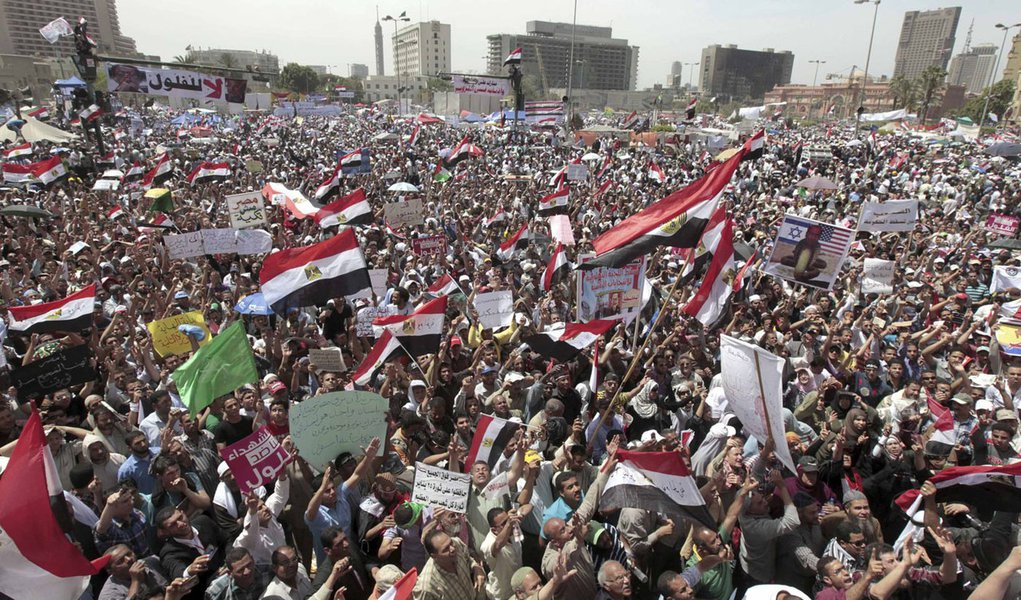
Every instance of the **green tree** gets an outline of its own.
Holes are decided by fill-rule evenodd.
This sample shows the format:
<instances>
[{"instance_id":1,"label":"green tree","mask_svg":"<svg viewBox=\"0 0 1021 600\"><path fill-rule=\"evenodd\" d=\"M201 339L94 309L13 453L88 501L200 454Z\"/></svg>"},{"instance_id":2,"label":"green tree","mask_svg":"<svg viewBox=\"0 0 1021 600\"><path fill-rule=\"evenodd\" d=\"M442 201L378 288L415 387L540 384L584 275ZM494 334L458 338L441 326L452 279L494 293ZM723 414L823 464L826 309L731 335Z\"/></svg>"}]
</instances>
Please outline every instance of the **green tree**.
<instances>
[{"instance_id":1,"label":"green tree","mask_svg":"<svg viewBox=\"0 0 1021 600\"><path fill-rule=\"evenodd\" d=\"M178 55L174 57L173 58L173 62L181 64L184 64L190 62L189 57L185 55Z\"/></svg>"},{"instance_id":2,"label":"green tree","mask_svg":"<svg viewBox=\"0 0 1021 600\"><path fill-rule=\"evenodd\" d=\"M970 117L976 124L980 121L987 96L989 96L988 111L997 115L1002 118L1012 99L1015 89L1015 82L1006 79L998 82L989 88L984 89L982 94L968 100L965 105L954 115L960 117ZM985 125L989 125L991 121L987 118Z\"/></svg>"},{"instance_id":3,"label":"green tree","mask_svg":"<svg viewBox=\"0 0 1021 600\"><path fill-rule=\"evenodd\" d=\"M219 58L219 62L220 66L230 69L237 67L237 61L234 55L226 53L222 53Z\"/></svg>"},{"instance_id":4,"label":"green tree","mask_svg":"<svg viewBox=\"0 0 1021 600\"><path fill-rule=\"evenodd\" d=\"M942 68L937 65L933 65L926 68L919 76L915 82L921 102L922 111L920 119L922 123L926 122L928 112L931 104L939 92L941 92L944 86L947 73Z\"/></svg>"},{"instance_id":5,"label":"green tree","mask_svg":"<svg viewBox=\"0 0 1021 600\"><path fill-rule=\"evenodd\" d=\"M308 66L300 65L296 63L289 63L281 69L279 80L279 85L288 90L306 94L319 88L319 78L316 72Z\"/></svg>"},{"instance_id":6,"label":"green tree","mask_svg":"<svg viewBox=\"0 0 1021 600\"><path fill-rule=\"evenodd\" d=\"M891 94L894 98L893 109L903 108L910 110L914 108L917 103L917 89L914 82L901 75L897 75L890 80L889 88Z\"/></svg>"}]
</instances>

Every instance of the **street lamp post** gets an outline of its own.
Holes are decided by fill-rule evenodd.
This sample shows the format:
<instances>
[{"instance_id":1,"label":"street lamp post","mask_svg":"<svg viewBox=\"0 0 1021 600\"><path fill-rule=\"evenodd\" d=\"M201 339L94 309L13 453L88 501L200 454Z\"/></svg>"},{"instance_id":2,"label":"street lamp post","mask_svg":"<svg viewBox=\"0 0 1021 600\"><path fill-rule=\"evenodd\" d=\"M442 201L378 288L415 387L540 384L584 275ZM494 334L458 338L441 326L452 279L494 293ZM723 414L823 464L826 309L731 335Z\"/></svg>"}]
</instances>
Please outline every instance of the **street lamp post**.
<instances>
[{"instance_id":1,"label":"street lamp post","mask_svg":"<svg viewBox=\"0 0 1021 600\"><path fill-rule=\"evenodd\" d=\"M1016 27L1021 27L1021 23L1017 23L1008 26L998 22L995 27L1004 31L1003 38L990 78L989 85L986 91L986 97L984 103L982 114L979 124L979 132L984 123L988 112L989 101L999 64L1003 49L1006 43L1009 30Z\"/></svg>"},{"instance_id":2,"label":"street lamp post","mask_svg":"<svg viewBox=\"0 0 1021 600\"><path fill-rule=\"evenodd\" d=\"M688 84L689 88L693 88L693 72L694 68L700 64L699 62L693 62L689 63L684 63L684 66L689 66L689 79Z\"/></svg>"},{"instance_id":3,"label":"street lamp post","mask_svg":"<svg viewBox=\"0 0 1021 600\"><path fill-rule=\"evenodd\" d=\"M396 18L388 14L381 20L386 21L393 21L394 31L393 47L395 68L397 79L397 117L401 115L402 108L401 95L401 86L400 69L398 61L398 46L396 36L397 36L398 22L410 22L410 18L406 16L406 10Z\"/></svg>"},{"instance_id":4,"label":"street lamp post","mask_svg":"<svg viewBox=\"0 0 1021 600\"><path fill-rule=\"evenodd\" d=\"M866 62L861 87L859 104L855 113L855 123L854 136L857 138L859 132L861 115L864 111L864 106L867 80L875 29L878 12L878 6L882 0L855 0L855 4L866 4L871 1L875 4L872 26L870 36Z\"/></svg>"},{"instance_id":5,"label":"street lamp post","mask_svg":"<svg viewBox=\"0 0 1021 600\"><path fill-rule=\"evenodd\" d=\"M816 86L819 69L820 64L826 64L826 60L810 60L809 64L816 64L813 80L813 88Z\"/></svg>"}]
</instances>

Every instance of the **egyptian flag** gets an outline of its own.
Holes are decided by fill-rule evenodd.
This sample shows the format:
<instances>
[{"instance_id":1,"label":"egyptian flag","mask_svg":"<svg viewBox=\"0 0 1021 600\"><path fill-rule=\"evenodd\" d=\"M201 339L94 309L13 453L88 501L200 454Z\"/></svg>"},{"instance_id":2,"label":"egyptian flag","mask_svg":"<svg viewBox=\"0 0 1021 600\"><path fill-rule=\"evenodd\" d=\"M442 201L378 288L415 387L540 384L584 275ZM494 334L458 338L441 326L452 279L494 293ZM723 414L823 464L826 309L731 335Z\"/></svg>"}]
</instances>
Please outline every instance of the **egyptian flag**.
<instances>
[{"instance_id":1,"label":"egyptian flag","mask_svg":"<svg viewBox=\"0 0 1021 600\"><path fill-rule=\"evenodd\" d=\"M12 184L24 184L35 183L35 178L32 171L32 165L24 165L9 163L4 163L2 166L3 179L5 183Z\"/></svg>"},{"instance_id":2,"label":"egyptian flag","mask_svg":"<svg viewBox=\"0 0 1021 600\"><path fill-rule=\"evenodd\" d=\"M9 327L11 331L27 334L59 332L79 332L92 326L96 289L97 285L93 284L63 299L51 302L17 307L13 306L9 308Z\"/></svg>"},{"instance_id":3,"label":"egyptian flag","mask_svg":"<svg viewBox=\"0 0 1021 600\"><path fill-rule=\"evenodd\" d=\"M748 271L755 261L757 253L757 249L745 262L738 272L733 284L733 290L735 294L741 290Z\"/></svg>"},{"instance_id":4,"label":"egyptian flag","mask_svg":"<svg viewBox=\"0 0 1021 600\"><path fill-rule=\"evenodd\" d=\"M632 111L621 123L621 129L633 129L640 123L640 118L636 111Z\"/></svg>"},{"instance_id":5,"label":"egyptian flag","mask_svg":"<svg viewBox=\"0 0 1021 600\"><path fill-rule=\"evenodd\" d=\"M346 175L358 172L363 172L363 164L369 159L364 149L360 148L342 156L340 160L340 168L342 173Z\"/></svg>"},{"instance_id":6,"label":"egyptian flag","mask_svg":"<svg viewBox=\"0 0 1021 600\"><path fill-rule=\"evenodd\" d=\"M350 194L341 197L318 210L312 217L322 229L336 225L370 225L373 221L374 216L371 207L367 201L364 189L359 188Z\"/></svg>"},{"instance_id":7,"label":"egyptian flag","mask_svg":"<svg viewBox=\"0 0 1021 600\"><path fill-rule=\"evenodd\" d=\"M563 244L558 243L544 272L541 284L543 291L548 292L556 285L569 275L575 266L568 259Z\"/></svg>"},{"instance_id":8,"label":"egyptian flag","mask_svg":"<svg viewBox=\"0 0 1021 600\"><path fill-rule=\"evenodd\" d=\"M661 168L655 163L650 163L648 170L648 177L652 180L660 184L664 183L666 179L665 175Z\"/></svg>"},{"instance_id":9,"label":"egyptian flag","mask_svg":"<svg viewBox=\"0 0 1021 600\"><path fill-rule=\"evenodd\" d=\"M421 124L421 120L415 127L412 132L408 140L408 146L415 146L420 134Z\"/></svg>"},{"instance_id":10,"label":"egyptian flag","mask_svg":"<svg viewBox=\"0 0 1021 600\"><path fill-rule=\"evenodd\" d=\"M733 175L744 154L743 149L721 165L694 182L656 202L603 233L592 242L598 256L578 267L584 269L602 266L620 267L660 246L688 248L696 246L713 214L716 210Z\"/></svg>"},{"instance_id":11,"label":"egyptian flag","mask_svg":"<svg viewBox=\"0 0 1021 600\"><path fill-rule=\"evenodd\" d=\"M331 175L318 186L314 194L314 198L321 202L325 202L340 192L340 187L343 176L341 165L339 164Z\"/></svg>"},{"instance_id":12,"label":"egyptian flag","mask_svg":"<svg viewBox=\"0 0 1021 600\"><path fill-rule=\"evenodd\" d=\"M159 158L154 168L146 173L142 180L143 187L149 188L155 185L161 184L170 178L173 174L174 170L174 166L171 162L168 155L164 153Z\"/></svg>"},{"instance_id":13,"label":"egyptian flag","mask_svg":"<svg viewBox=\"0 0 1021 600\"><path fill-rule=\"evenodd\" d=\"M766 138L764 130L760 130L745 142L743 146L743 151L738 153L742 156L742 161L754 160L759 158L763 155Z\"/></svg>"},{"instance_id":14,"label":"egyptian flag","mask_svg":"<svg viewBox=\"0 0 1021 600\"><path fill-rule=\"evenodd\" d=\"M444 320L448 297L442 296L422 305L409 315L400 315L378 318L372 322L374 332L377 337L381 337L384 331L391 332L412 357L416 357L428 354L434 354L438 352L441 338L444 331Z\"/></svg>"},{"instance_id":15,"label":"egyptian flag","mask_svg":"<svg viewBox=\"0 0 1021 600\"><path fill-rule=\"evenodd\" d=\"M488 464L492 469L497 461L521 424L483 413L479 418L471 444L465 462L466 469L470 469L475 464L481 462Z\"/></svg>"},{"instance_id":16,"label":"egyptian flag","mask_svg":"<svg viewBox=\"0 0 1021 600\"><path fill-rule=\"evenodd\" d=\"M202 161L197 165L187 177L188 184L193 185L218 181L222 181L231 175L229 164L225 162L215 163L206 161Z\"/></svg>"},{"instance_id":17,"label":"egyptian flag","mask_svg":"<svg viewBox=\"0 0 1021 600\"><path fill-rule=\"evenodd\" d=\"M116 205L108 211L107 218L109 220L114 220L125 214L123 207L119 205Z\"/></svg>"},{"instance_id":18,"label":"egyptian flag","mask_svg":"<svg viewBox=\"0 0 1021 600\"><path fill-rule=\"evenodd\" d=\"M115 152L111 151L99 157L96 162L97 167L101 169L105 169L114 168L116 164L116 157Z\"/></svg>"},{"instance_id":19,"label":"egyptian flag","mask_svg":"<svg viewBox=\"0 0 1021 600\"><path fill-rule=\"evenodd\" d=\"M593 194L593 199L597 199L605 193L613 184L613 180L608 180L601 184L600 186Z\"/></svg>"},{"instance_id":20,"label":"egyptian flag","mask_svg":"<svg viewBox=\"0 0 1021 600\"><path fill-rule=\"evenodd\" d=\"M0 481L0 566L0 596L14 598L44 598L48 600L76 600L85 592L92 576L105 566L110 557L104 557L91 564L76 545L72 544L64 531L71 524L63 492L38 411L34 407L15 446Z\"/></svg>"},{"instance_id":21,"label":"egyptian flag","mask_svg":"<svg viewBox=\"0 0 1021 600\"><path fill-rule=\"evenodd\" d=\"M690 121L694 119L696 110L696 106L698 101L696 97L693 97L686 108L686 119Z\"/></svg>"},{"instance_id":22,"label":"egyptian flag","mask_svg":"<svg viewBox=\"0 0 1021 600\"><path fill-rule=\"evenodd\" d=\"M509 217L506 211L501 210L497 214L490 218L486 219L483 226L486 228L488 228L495 224L503 222Z\"/></svg>"},{"instance_id":23,"label":"egyptian flag","mask_svg":"<svg viewBox=\"0 0 1021 600\"><path fill-rule=\"evenodd\" d=\"M546 217L559 214L567 214L569 202L569 187L563 186L553 193L542 198L539 203L538 215L542 217Z\"/></svg>"},{"instance_id":24,"label":"egyptian flag","mask_svg":"<svg viewBox=\"0 0 1021 600\"><path fill-rule=\"evenodd\" d=\"M716 523L705 506L705 501L693 476L678 452L638 452L619 450L617 454L618 463L615 469L610 473L599 501L600 508L608 512L624 508L639 508L672 516L679 516L696 521L715 531Z\"/></svg>"},{"instance_id":25,"label":"egyptian flag","mask_svg":"<svg viewBox=\"0 0 1021 600\"><path fill-rule=\"evenodd\" d=\"M518 251L527 248L530 238L530 234L527 222L513 235L501 244L496 254L502 261L506 262L513 258Z\"/></svg>"},{"instance_id":26,"label":"egyptian flag","mask_svg":"<svg viewBox=\"0 0 1021 600\"><path fill-rule=\"evenodd\" d=\"M49 159L31 165L33 177L45 186L49 186L61 182L67 178L69 174L61 158L55 155Z\"/></svg>"},{"instance_id":27,"label":"egyptian flag","mask_svg":"<svg viewBox=\"0 0 1021 600\"><path fill-rule=\"evenodd\" d=\"M49 116L48 108L44 106L41 107L29 112L28 115L38 120L48 120Z\"/></svg>"},{"instance_id":28,"label":"egyptian flag","mask_svg":"<svg viewBox=\"0 0 1021 600\"><path fill-rule=\"evenodd\" d=\"M103 113L102 109L97 104L92 104L87 108L82 110L79 114L80 119L84 122L89 123L94 121L100 117Z\"/></svg>"},{"instance_id":29,"label":"egyptian flag","mask_svg":"<svg viewBox=\"0 0 1021 600\"><path fill-rule=\"evenodd\" d=\"M482 156L483 152L480 148L470 142L466 135L459 144L453 149L448 157L443 160L443 166L448 169L452 169L460 162L468 158Z\"/></svg>"},{"instance_id":30,"label":"egyptian flag","mask_svg":"<svg viewBox=\"0 0 1021 600\"><path fill-rule=\"evenodd\" d=\"M3 151L3 158L5 161L31 156L33 152L32 144L29 142L21 145L14 146L7 150Z\"/></svg>"},{"instance_id":31,"label":"egyptian flag","mask_svg":"<svg viewBox=\"0 0 1021 600\"><path fill-rule=\"evenodd\" d=\"M137 224L137 229L143 233L154 233L157 228L172 228L175 226L173 221L165 214L161 212L157 212L153 218L146 222L139 221Z\"/></svg>"},{"instance_id":32,"label":"egyptian flag","mask_svg":"<svg viewBox=\"0 0 1021 600\"><path fill-rule=\"evenodd\" d=\"M417 124L442 124L446 122L443 119L433 114L422 112L417 117ZM414 133L412 137L417 137L418 129L417 125Z\"/></svg>"},{"instance_id":33,"label":"egyptian flag","mask_svg":"<svg viewBox=\"0 0 1021 600\"><path fill-rule=\"evenodd\" d=\"M389 330L384 330L372 348L354 372L352 376L352 381L359 386L368 387L371 383L383 370L385 364L403 353L403 348L397 339Z\"/></svg>"},{"instance_id":34,"label":"egyptian flag","mask_svg":"<svg viewBox=\"0 0 1021 600\"><path fill-rule=\"evenodd\" d=\"M718 243L722 238L722 233L727 221L727 211L725 206L719 206L710 219L699 243L694 249L681 249L682 257L686 262L684 269L681 274L681 283L686 285L706 269L711 262L716 251Z\"/></svg>"},{"instance_id":35,"label":"egyptian flag","mask_svg":"<svg viewBox=\"0 0 1021 600\"><path fill-rule=\"evenodd\" d=\"M384 593L379 596L377 600L408 600L412 597L412 593L417 581L417 568L413 567L401 577Z\"/></svg>"},{"instance_id":36,"label":"egyptian flag","mask_svg":"<svg viewBox=\"0 0 1021 600\"><path fill-rule=\"evenodd\" d=\"M282 250L268 255L259 274L259 281L266 301L277 314L285 314L287 309L326 304L328 300L341 296L351 297L364 292L371 292L371 283L367 267L353 229L347 228L325 241L308 246Z\"/></svg>"},{"instance_id":37,"label":"egyptian flag","mask_svg":"<svg viewBox=\"0 0 1021 600\"><path fill-rule=\"evenodd\" d=\"M434 297L438 297L458 293L464 295L457 282L447 272L427 288L426 292Z\"/></svg>"},{"instance_id":38,"label":"egyptian flag","mask_svg":"<svg viewBox=\"0 0 1021 600\"><path fill-rule=\"evenodd\" d=\"M927 397L927 405L930 412L935 418L932 434L928 442L935 442L944 445L949 453L957 443L954 427L954 421L952 413L950 409L942 405L932 397Z\"/></svg>"},{"instance_id":39,"label":"egyptian flag","mask_svg":"<svg viewBox=\"0 0 1021 600\"><path fill-rule=\"evenodd\" d=\"M804 145L802 140L799 140L797 143L793 152L794 156L793 160L793 164L796 168L800 165L802 158Z\"/></svg>"},{"instance_id":40,"label":"egyptian flag","mask_svg":"<svg viewBox=\"0 0 1021 600\"><path fill-rule=\"evenodd\" d=\"M964 502L991 511L1021 512L1021 462L1009 465L990 466L950 467L937 472L929 479L937 489L935 498L938 503ZM906 512L919 494L919 490L908 490L894 501Z\"/></svg>"},{"instance_id":41,"label":"egyptian flag","mask_svg":"<svg viewBox=\"0 0 1021 600\"><path fill-rule=\"evenodd\" d=\"M694 317L708 329L724 315L733 292L733 281L736 274L733 245L733 222L728 218L723 225L720 239L715 243L715 247L709 267L696 294L683 308L684 313Z\"/></svg>"},{"instance_id":42,"label":"egyptian flag","mask_svg":"<svg viewBox=\"0 0 1021 600\"><path fill-rule=\"evenodd\" d=\"M503 64L505 66L509 64L520 64L522 60L522 48L518 47L509 53L505 60Z\"/></svg>"},{"instance_id":43,"label":"egyptian flag","mask_svg":"<svg viewBox=\"0 0 1021 600\"><path fill-rule=\"evenodd\" d=\"M617 324L615 320L593 320L586 323L573 323L560 324L550 329L528 337L524 340L533 351L544 357L551 357L562 363L569 361Z\"/></svg>"},{"instance_id":44,"label":"egyptian flag","mask_svg":"<svg viewBox=\"0 0 1021 600\"><path fill-rule=\"evenodd\" d=\"M127 183L137 181L144 177L145 173L140 163L136 161L125 173L122 179L122 182Z\"/></svg>"}]
</instances>

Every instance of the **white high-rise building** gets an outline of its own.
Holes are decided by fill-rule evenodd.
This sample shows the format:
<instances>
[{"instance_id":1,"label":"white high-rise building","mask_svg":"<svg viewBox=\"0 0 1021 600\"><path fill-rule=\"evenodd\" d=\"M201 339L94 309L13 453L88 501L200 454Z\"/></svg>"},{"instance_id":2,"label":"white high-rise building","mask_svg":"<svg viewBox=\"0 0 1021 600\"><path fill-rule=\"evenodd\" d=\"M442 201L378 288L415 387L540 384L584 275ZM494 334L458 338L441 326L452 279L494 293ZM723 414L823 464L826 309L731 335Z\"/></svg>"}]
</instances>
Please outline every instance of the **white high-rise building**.
<instances>
[{"instance_id":1,"label":"white high-rise building","mask_svg":"<svg viewBox=\"0 0 1021 600\"><path fill-rule=\"evenodd\" d=\"M984 88L990 85L995 64L998 47L992 44L980 44L974 46L967 51L954 56L950 63L948 75L946 80L949 85L964 85L968 94L980 94Z\"/></svg>"},{"instance_id":2,"label":"white high-rise building","mask_svg":"<svg viewBox=\"0 0 1021 600\"><path fill-rule=\"evenodd\" d=\"M410 25L397 31L393 39L393 47L397 71L400 76L434 76L438 73L446 73L451 71L451 42L450 25L435 20Z\"/></svg>"}]
</instances>

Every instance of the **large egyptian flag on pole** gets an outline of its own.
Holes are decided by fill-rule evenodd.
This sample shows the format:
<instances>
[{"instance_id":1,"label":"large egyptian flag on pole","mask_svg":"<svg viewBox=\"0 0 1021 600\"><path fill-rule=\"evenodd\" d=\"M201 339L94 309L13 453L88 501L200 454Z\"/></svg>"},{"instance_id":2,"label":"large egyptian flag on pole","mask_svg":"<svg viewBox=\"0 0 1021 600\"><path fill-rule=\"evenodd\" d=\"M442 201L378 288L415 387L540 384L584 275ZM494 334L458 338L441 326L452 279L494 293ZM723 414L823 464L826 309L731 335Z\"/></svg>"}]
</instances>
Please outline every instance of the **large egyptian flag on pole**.
<instances>
[{"instance_id":1,"label":"large egyptian flag on pole","mask_svg":"<svg viewBox=\"0 0 1021 600\"><path fill-rule=\"evenodd\" d=\"M964 502L994 511L1021 512L1021 462L1003 466L987 466L953 467L939 471L929 479L937 488L936 501L941 503ZM895 500L896 504L907 512L920 492L916 490L908 490Z\"/></svg>"},{"instance_id":2,"label":"large egyptian flag on pole","mask_svg":"<svg viewBox=\"0 0 1021 600\"><path fill-rule=\"evenodd\" d=\"M482 156L484 153L482 149L470 142L467 135L462 140L451 152L448 157L443 160L443 166L448 169L452 169L460 162L468 158Z\"/></svg>"},{"instance_id":3,"label":"large egyptian flag on pole","mask_svg":"<svg viewBox=\"0 0 1021 600\"><path fill-rule=\"evenodd\" d=\"M560 362L568 362L618 323L613 320L593 320L586 323L571 323L561 324L542 332L526 337L525 341L533 351L544 357L551 357Z\"/></svg>"},{"instance_id":4,"label":"large egyptian flag on pole","mask_svg":"<svg viewBox=\"0 0 1021 600\"><path fill-rule=\"evenodd\" d=\"M517 429L522 425L495 416L483 414L479 418L465 464L468 470L476 463L483 462L493 468Z\"/></svg>"},{"instance_id":5,"label":"large egyptian flag on pole","mask_svg":"<svg viewBox=\"0 0 1021 600\"><path fill-rule=\"evenodd\" d=\"M681 251L691 254L690 258L685 261L685 266L681 274L681 284L687 285L699 274L705 271L712 260L719 242L722 238L722 233L727 221L727 211L725 206L720 205L710 218L699 244L693 249Z\"/></svg>"},{"instance_id":6,"label":"large egyptian flag on pole","mask_svg":"<svg viewBox=\"0 0 1021 600\"><path fill-rule=\"evenodd\" d=\"M686 108L686 120L690 121L694 119L696 110L696 106L698 101L697 97L693 97L690 101Z\"/></svg>"},{"instance_id":7,"label":"large egyptian flag on pole","mask_svg":"<svg viewBox=\"0 0 1021 600\"><path fill-rule=\"evenodd\" d=\"M541 284L543 291L548 292L557 284L562 281L570 274L574 266L568 259L563 244L558 243L544 272Z\"/></svg>"},{"instance_id":8,"label":"large egyptian flag on pole","mask_svg":"<svg viewBox=\"0 0 1021 600\"><path fill-rule=\"evenodd\" d=\"M688 248L696 246L713 214L719 205L725 190L742 158L744 151L740 151L724 163L696 181L658 201L603 233L592 242L598 256L578 267L585 270L601 266L620 267L660 246Z\"/></svg>"},{"instance_id":9,"label":"large egyptian flag on pole","mask_svg":"<svg viewBox=\"0 0 1021 600\"><path fill-rule=\"evenodd\" d=\"M90 576L97 574L109 557L90 563L65 534L57 515L62 511L62 517L69 521L64 497L57 471L47 443L39 414L34 408L15 446L0 481L0 595L16 599L76 600L87 588Z\"/></svg>"},{"instance_id":10,"label":"large egyptian flag on pole","mask_svg":"<svg viewBox=\"0 0 1021 600\"><path fill-rule=\"evenodd\" d=\"M397 338L388 330L384 330L379 338L352 375L352 380L355 384L365 387L370 385L374 377L382 372L384 365L392 359L404 353L404 350Z\"/></svg>"},{"instance_id":11,"label":"large egyptian flag on pole","mask_svg":"<svg viewBox=\"0 0 1021 600\"><path fill-rule=\"evenodd\" d=\"M9 327L11 331L27 334L57 332L79 332L92 326L96 289L96 284L91 285L63 299L47 303L9 308Z\"/></svg>"},{"instance_id":12,"label":"large egyptian flag on pole","mask_svg":"<svg viewBox=\"0 0 1021 600\"><path fill-rule=\"evenodd\" d=\"M33 174L31 165L27 164L4 163L2 166L3 179L4 183L11 184L24 184L37 183Z\"/></svg>"},{"instance_id":13,"label":"large egyptian flag on pole","mask_svg":"<svg viewBox=\"0 0 1021 600\"><path fill-rule=\"evenodd\" d=\"M24 144L15 146L3 151L3 159L6 161L27 157L33 155L33 150L32 143L27 142Z\"/></svg>"},{"instance_id":14,"label":"large egyptian flag on pole","mask_svg":"<svg viewBox=\"0 0 1021 600\"><path fill-rule=\"evenodd\" d=\"M625 508L639 508L668 515L681 516L698 522L711 529L716 529L716 522L705 506L705 501L693 476L677 452L635 452L622 450L617 452L618 464L610 474L598 503L600 508L609 511Z\"/></svg>"},{"instance_id":15,"label":"large egyptian flag on pole","mask_svg":"<svg viewBox=\"0 0 1021 600\"><path fill-rule=\"evenodd\" d=\"M187 181L191 185L223 180L230 176L231 172L229 164L225 162L213 163L215 162L202 161L197 165L187 177Z\"/></svg>"},{"instance_id":16,"label":"large egyptian flag on pole","mask_svg":"<svg viewBox=\"0 0 1021 600\"><path fill-rule=\"evenodd\" d=\"M339 161L337 166L330 176L321 183L317 188L314 194L314 198L321 202L326 201L339 193L341 181L344 177Z\"/></svg>"},{"instance_id":17,"label":"large egyptian flag on pole","mask_svg":"<svg viewBox=\"0 0 1021 600\"><path fill-rule=\"evenodd\" d=\"M381 337L384 331L390 331L413 358L427 354L434 354L438 351L444 328L444 321L447 304L448 296L442 296L425 303L409 315L400 315L378 318L372 322L374 332L377 337Z\"/></svg>"},{"instance_id":18,"label":"large egyptian flag on pole","mask_svg":"<svg viewBox=\"0 0 1021 600\"><path fill-rule=\"evenodd\" d=\"M516 255L518 251L526 249L530 239L530 235L527 222L513 235L501 244L496 253L500 260L505 261L509 261Z\"/></svg>"},{"instance_id":19,"label":"large egyptian flag on pole","mask_svg":"<svg viewBox=\"0 0 1021 600\"><path fill-rule=\"evenodd\" d=\"M764 151L766 139L764 130L760 130L745 142L741 152L737 153L742 156L741 161L754 160L761 157Z\"/></svg>"},{"instance_id":20,"label":"large egyptian flag on pole","mask_svg":"<svg viewBox=\"0 0 1021 600\"><path fill-rule=\"evenodd\" d=\"M460 294L465 295L463 291L459 286L457 281L452 278L449 273L446 273L431 285L427 288L426 292L434 297L438 297L453 294Z\"/></svg>"},{"instance_id":21,"label":"large egyptian flag on pole","mask_svg":"<svg viewBox=\"0 0 1021 600\"><path fill-rule=\"evenodd\" d=\"M35 163L31 165L33 175L35 179L47 187L65 180L69 175L66 167L62 160L59 156L54 156L49 159Z\"/></svg>"},{"instance_id":22,"label":"large egyptian flag on pole","mask_svg":"<svg viewBox=\"0 0 1021 600\"><path fill-rule=\"evenodd\" d=\"M336 225L372 225L374 215L371 207L367 201L364 189L359 188L350 194L342 196L318 210L312 217L322 229Z\"/></svg>"},{"instance_id":23,"label":"large egyptian flag on pole","mask_svg":"<svg viewBox=\"0 0 1021 600\"><path fill-rule=\"evenodd\" d=\"M719 235L719 240L714 243L715 247L709 267L696 294L683 308L684 313L694 317L706 327L710 327L720 319L726 312L729 301L733 293L733 283L736 273L733 244L733 222L727 218Z\"/></svg>"},{"instance_id":24,"label":"large egyptian flag on pole","mask_svg":"<svg viewBox=\"0 0 1021 600\"><path fill-rule=\"evenodd\" d=\"M266 301L277 314L285 314L287 309L324 304L331 299L342 296L350 297L371 291L371 282L366 263L359 246L353 229L347 228L325 241L313 245L282 250L267 256L259 275L260 284Z\"/></svg>"}]
</instances>

